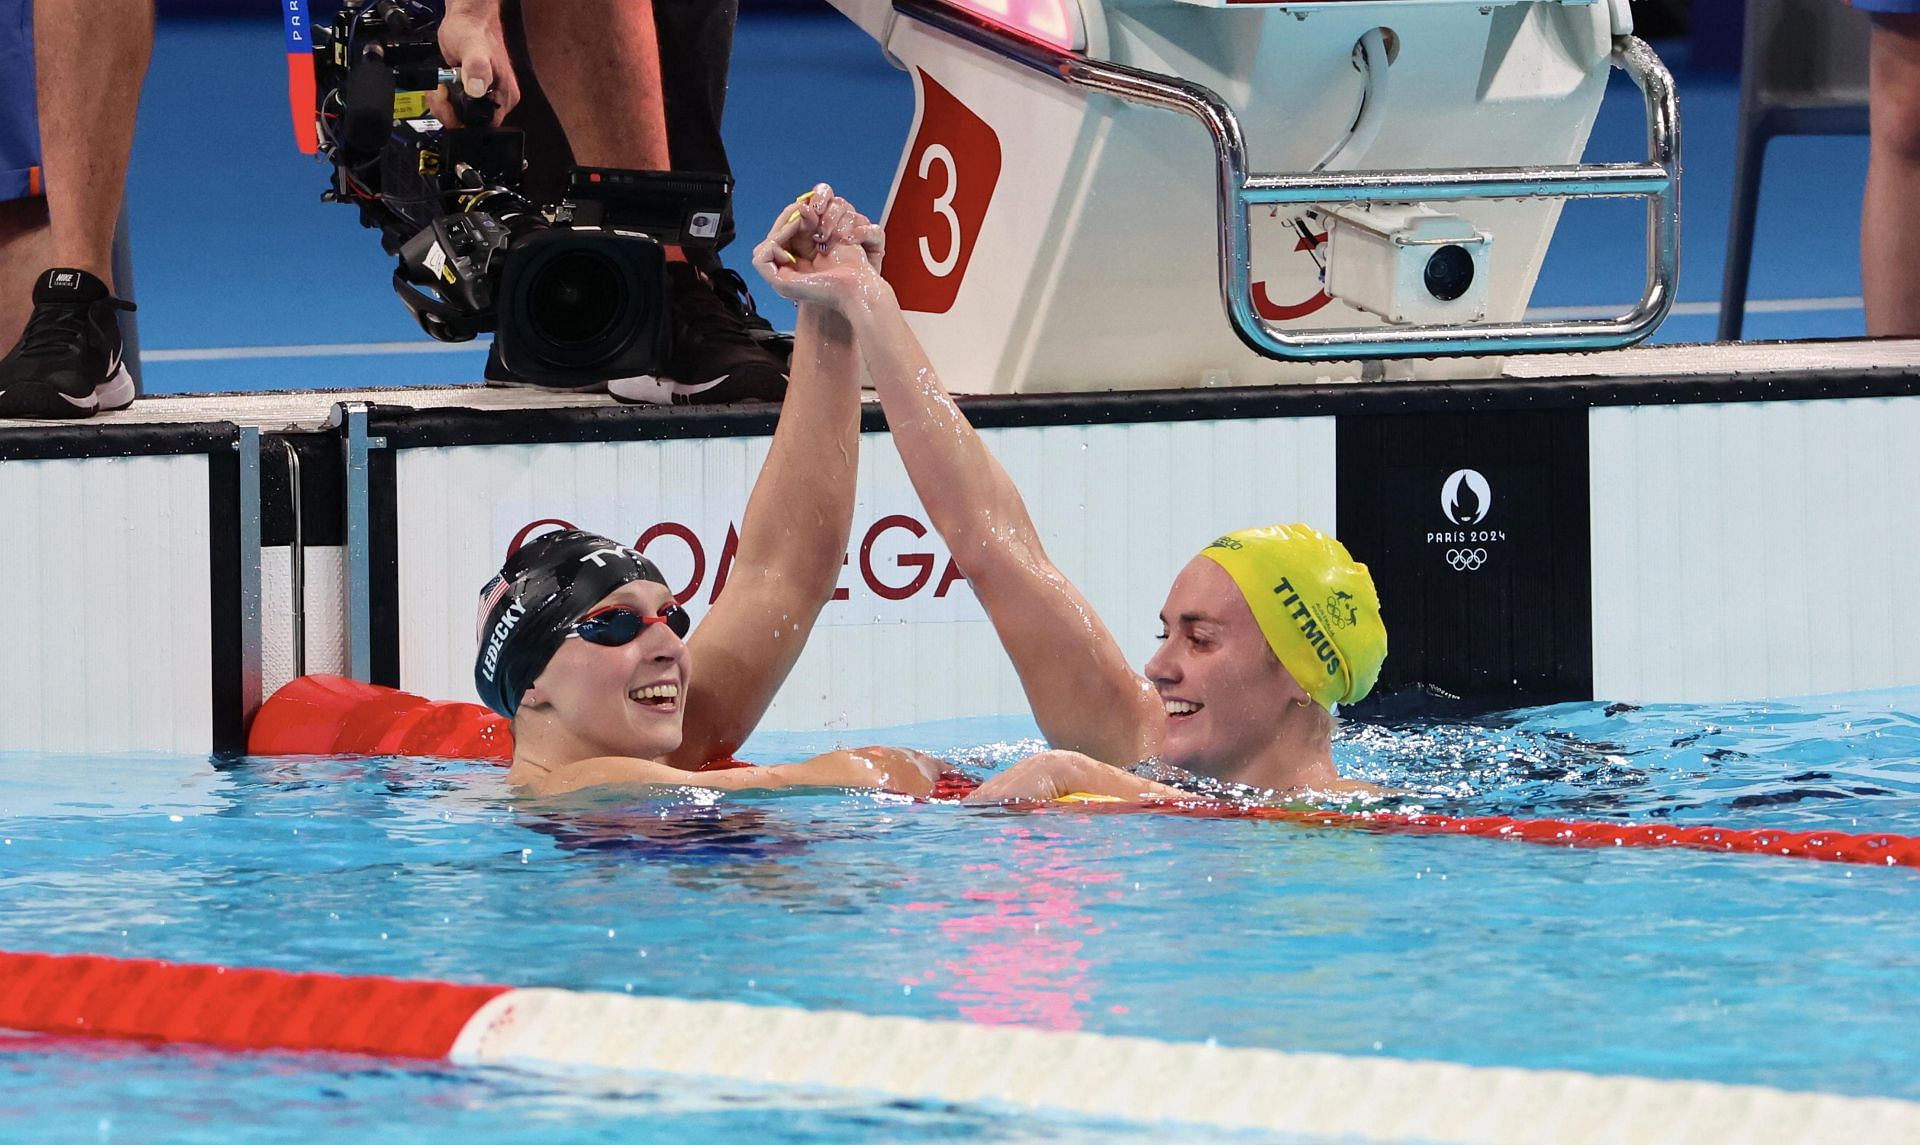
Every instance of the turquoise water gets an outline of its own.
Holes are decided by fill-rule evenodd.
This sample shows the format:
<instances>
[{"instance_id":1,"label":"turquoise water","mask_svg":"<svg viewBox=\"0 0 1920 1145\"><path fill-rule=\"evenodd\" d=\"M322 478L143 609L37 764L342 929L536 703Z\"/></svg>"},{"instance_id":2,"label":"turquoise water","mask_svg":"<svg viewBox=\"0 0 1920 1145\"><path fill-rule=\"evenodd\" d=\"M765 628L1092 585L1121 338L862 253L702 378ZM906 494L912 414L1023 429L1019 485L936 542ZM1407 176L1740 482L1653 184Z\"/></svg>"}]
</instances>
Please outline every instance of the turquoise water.
<instances>
[{"instance_id":1,"label":"turquoise water","mask_svg":"<svg viewBox=\"0 0 1920 1145\"><path fill-rule=\"evenodd\" d=\"M1573 850L1480 839L1391 837L1251 821L964 808L837 792L516 806L492 766L416 760L253 760L223 769L181 758L46 758L0 757L0 947L592 989L1041 1026L1282 1049L1624 1073L1920 1099L1920 871L1658 850ZM691 1082L416 1068L365 1059L244 1056L26 1038L0 1043L0 1137L85 1140L224 1140L248 1124L308 1138L489 1141L950 1139L1124 1139L1127 1127L1049 1120L986 1107L925 1106ZM1413 789L1432 811L1920 833L1920 689L1771 704L1630 709L1568 704L1464 725L1346 726L1335 751L1347 773ZM772 760L875 739L929 747L984 772L1036 745L1020 721L963 721L860 735L762 736L746 754Z\"/></svg>"}]
</instances>

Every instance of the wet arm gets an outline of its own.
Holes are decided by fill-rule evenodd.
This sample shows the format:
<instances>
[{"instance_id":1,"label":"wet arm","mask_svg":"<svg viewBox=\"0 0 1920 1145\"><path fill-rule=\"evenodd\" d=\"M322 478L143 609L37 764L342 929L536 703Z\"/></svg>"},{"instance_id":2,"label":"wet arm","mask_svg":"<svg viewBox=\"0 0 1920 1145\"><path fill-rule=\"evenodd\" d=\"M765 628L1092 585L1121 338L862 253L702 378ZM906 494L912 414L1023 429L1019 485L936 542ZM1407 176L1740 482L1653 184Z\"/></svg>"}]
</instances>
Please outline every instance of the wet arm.
<instances>
[{"instance_id":1,"label":"wet arm","mask_svg":"<svg viewBox=\"0 0 1920 1145\"><path fill-rule=\"evenodd\" d=\"M739 547L723 592L689 641L696 667L688 702L683 743L668 761L689 768L732 754L752 731L796 661L821 609L832 595L844 558L851 526L857 463L859 404L858 361L847 320L820 305L802 305L799 313L788 393L765 464L754 485L741 526Z\"/></svg>"},{"instance_id":2,"label":"wet arm","mask_svg":"<svg viewBox=\"0 0 1920 1145\"><path fill-rule=\"evenodd\" d=\"M1154 782L1076 752L1051 751L1027 758L989 779L963 799L964 803L1048 802L1072 795L1094 795L1126 802L1165 802L1192 799L1186 792Z\"/></svg>"},{"instance_id":3,"label":"wet arm","mask_svg":"<svg viewBox=\"0 0 1920 1145\"><path fill-rule=\"evenodd\" d=\"M597 757L572 764L526 786L532 794L553 795L589 788L616 786L664 786L697 787L721 790L751 790L796 787L873 788L921 797L931 794L943 764L936 758L903 748L866 747L830 752L799 763L747 767L705 772L691 772L652 760L623 757Z\"/></svg>"},{"instance_id":4,"label":"wet arm","mask_svg":"<svg viewBox=\"0 0 1920 1145\"><path fill-rule=\"evenodd\" d=\"M1037 722L1051 744L1117 763L1131 763L1154 752L1164 715L1151 685L1131 669L1118 643L1083 596L1049 559L1018 489L941 384L886 283L875 274L864 284L859 299L845 308L916 492L987 612L1020 677Z\"/></svg>"}]
</instances>

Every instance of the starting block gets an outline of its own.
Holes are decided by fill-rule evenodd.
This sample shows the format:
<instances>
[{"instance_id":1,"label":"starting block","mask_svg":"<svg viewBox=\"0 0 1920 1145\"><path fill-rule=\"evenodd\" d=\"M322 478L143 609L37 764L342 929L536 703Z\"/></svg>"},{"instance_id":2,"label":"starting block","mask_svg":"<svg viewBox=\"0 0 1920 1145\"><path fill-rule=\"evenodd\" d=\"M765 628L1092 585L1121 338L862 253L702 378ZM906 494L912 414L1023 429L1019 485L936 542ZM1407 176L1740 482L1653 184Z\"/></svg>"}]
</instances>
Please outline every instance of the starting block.
<instances>
[{"instance_id":1,"label":"starting block","mask_svg":"<svg viewBox=\"0 0 1920 1145\"><path fill-rule=\"evenodd\" d=\"M951 388L968 392L1070 391L1324 381L1354 378L1437 379L1493 376L1508 353L1618 348L1648 336L1672 306L1678 259L1679 126L1671 75L1633 31L1625 0L1482 3L1464 0L832 0L914 78L917 113L887 204L888 277ZM1566 198L1630 196L1647 200L1645 289L1630 311L1608 320L1525 322L1527 303ZM1642 162L1579 163L1613 66L1632 77L1645 101L1648 149Z\"/></svg>"}]
</instances>

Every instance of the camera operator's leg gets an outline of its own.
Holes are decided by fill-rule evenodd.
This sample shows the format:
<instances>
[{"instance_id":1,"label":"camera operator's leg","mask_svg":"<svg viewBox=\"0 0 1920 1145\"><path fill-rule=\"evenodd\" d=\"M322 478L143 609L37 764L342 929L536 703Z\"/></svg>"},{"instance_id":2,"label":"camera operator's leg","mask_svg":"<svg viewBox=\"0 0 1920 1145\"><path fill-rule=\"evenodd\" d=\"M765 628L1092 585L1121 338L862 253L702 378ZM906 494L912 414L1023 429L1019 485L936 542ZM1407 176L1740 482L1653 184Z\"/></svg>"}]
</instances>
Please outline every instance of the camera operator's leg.
<instances>
[{"instance_id":1,"label":"camera operator's leg","mask_svg":"<svg viewBox=\"0 0 1920 1145\"><path fill-rule=\"evenodd\" d=\"M660 55L660 75L664 98L666 135L673 160L679 170L732 175L721 130L734 30L738 14L738 0L653 0L652 7ZM725 247L735 237L730 204L716 245Z\"/></svg>"},{"instance_id":2,"label":"camera operator's leg","mask_svg":"<svg viewBox=\"0 0 1920 1145\"><path fill-rule=\"evenodd\" d=\"M738 0L654 0L654 15L660 50L669 147L677 170L731 174L721 129L733 37L738 14ZM733 216L729 206L714 249L688 250L688 257L738 324L756 341L783 362L791 355L792 341L759 315L743 277L722 264L717 254L734 238Z\"/></svg>"},{"instance_id":3,"label":"camera operator's leg","mask_svg":"<svg viewBox=\"0 0 1920 1145\"><path fill-rule=\"evenodd\" d=\"M656 30L654 4L646 0L523 0L522 16L532 69L566 133L575 162L582 165L651 170L707 170L673 156L668 142L670 91L664 87L662 47ZM668 269L674 314L674 348L663 372L678 386L669 387L652 378L614 380L607 389L624 400L720 402L755 398L777 400L785 394L786 365L748 331L738 306L730 307L715 292L710 275L689 263L683 252L671 248ZM731 40L731 19L725 22L719 60L673 45L675 76L703 75L718 66L720 79L698 79L711 97L713 83L724 86L724 69ZM718 107L713 106L713 130L717 142Z\"/></svg>"},{"instance_id":4,"label":"camera operator's leg","mask_svg":"<svg viewBox=\"0 0 1920 1145\"><path fill-rule=\"evenodd\" d=\"M1920 15L1875 13L1872 33L1870 93L1871 145L1867 185L1862 208L1862 280L1868 332L1873 335L1920 336L1920 186Z\"/></svg>"},{"instance_id":5,"label":"camera operator's leg","mask_svg":"<svg viewBox=\"0 0 1920 1145\"><path fill-rule=\"evenodd\" d=\"M123 362L116 313L130 305L112 298L112 241L120 209L140 90L153 40L153 0L36 0L33 12L36 83L51 250L33 284L34 307L18 346L0 363L0 416L85 417L99 410L119 409L132 402L135 385Z\"/></svg>"},{"instance_id":6,"label":"camera operator's leg","mask_svg":"<svg viewBox=\"0 0 1920 1145\"><path fill-rule=\"evenodd\" d=\"M534 70L563 127L576 162L581 165L665 171L670 168L660 58L650 3L645 0L524 0L523 15L528 48Z\"/></svg>"}]
</instances>

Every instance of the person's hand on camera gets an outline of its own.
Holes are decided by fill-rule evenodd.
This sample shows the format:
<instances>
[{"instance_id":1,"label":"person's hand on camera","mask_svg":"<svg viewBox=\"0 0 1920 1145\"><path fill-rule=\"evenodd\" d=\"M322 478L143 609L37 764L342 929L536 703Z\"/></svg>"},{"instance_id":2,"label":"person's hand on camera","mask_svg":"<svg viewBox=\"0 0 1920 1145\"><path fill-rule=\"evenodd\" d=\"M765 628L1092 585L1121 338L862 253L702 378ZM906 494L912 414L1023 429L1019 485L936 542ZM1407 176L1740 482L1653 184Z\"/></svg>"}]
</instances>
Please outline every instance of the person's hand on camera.
<instances>
[{"instance_id":1,"label":"person's hand on camera","mask_svg":"<svg viewBox=\"0 0 1920 1145\"><path fill-rule=\"evenodd\" d=\"M794 302L819 304L843 313L877 287L885 287L878 274L884 254L884 232L824 183L818 185L775 223L766 240L754 249L754 266L778 294Z\"/></svg>"},{"instance_id":2,"label":"person's hand on camera","mask_svg":"<svg viewBox=\"0 0 1920 1145\"><path fill-rule=\"evenodd\" d=\"M501 26L499 0L448 0L445 15L438 29L438 41L443 61L460 75L461 94L471 100L489 98L499 107L492 120L496 126L519 102L520 94ZM440 88L429 98L430 109L448 128L465 125L444 88Z\"/></svg>"}]
</instances>

